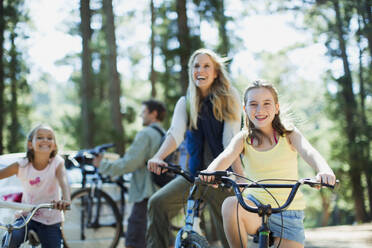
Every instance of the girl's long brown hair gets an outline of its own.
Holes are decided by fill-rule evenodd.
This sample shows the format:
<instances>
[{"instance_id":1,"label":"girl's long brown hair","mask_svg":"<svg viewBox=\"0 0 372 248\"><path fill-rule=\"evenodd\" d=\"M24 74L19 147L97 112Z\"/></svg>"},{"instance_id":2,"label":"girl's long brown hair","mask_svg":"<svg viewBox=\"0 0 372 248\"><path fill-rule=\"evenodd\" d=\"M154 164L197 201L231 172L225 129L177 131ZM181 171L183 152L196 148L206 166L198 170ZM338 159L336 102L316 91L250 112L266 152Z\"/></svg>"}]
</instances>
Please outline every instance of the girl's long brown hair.
<instances>
[{"instance_id":1,"label":"girl's long brown hair","mask_svg":"<svg viewBox=\"0 0 372 248\"><path fill-rule=\"evenodd\" d=\"M248 94L252 89L264 88L269 90L271 93L274 99L275 104L278 104L278 95L277 91L273 85L261 80L256 80L245 91L244 96L244 104L245 108L247 108ZM268 138L262 131L255 127L254 123L250 121L246 113L246 118L245 123L248 129L247 143L251 145L251 140L256 139L258 140L258 145L262 144L262 140L264 137ZM279 110L277 115L276 113L275 116L272 122L272 126L275 131L281 136L283 136L287 134L290 134L293 130L286 129L282 122L280 118L280 112ZM269 141L271 142L271 140L269 137Z\"/></svg>"}]
</instances>

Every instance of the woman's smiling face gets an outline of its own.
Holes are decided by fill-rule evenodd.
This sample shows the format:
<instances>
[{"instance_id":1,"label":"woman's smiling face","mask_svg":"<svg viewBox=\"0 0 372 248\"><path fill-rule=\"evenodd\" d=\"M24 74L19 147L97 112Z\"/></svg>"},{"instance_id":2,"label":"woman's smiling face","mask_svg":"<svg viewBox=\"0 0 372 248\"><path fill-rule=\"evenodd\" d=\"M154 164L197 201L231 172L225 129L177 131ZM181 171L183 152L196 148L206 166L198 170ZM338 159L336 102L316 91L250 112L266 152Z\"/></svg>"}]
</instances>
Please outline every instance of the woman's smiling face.
<instances>
[{"instance_id":1,"label":"woman's smiling face","mask_svg":"<svg viewBox=\"0 0 372 248\"><path fill-rule=\"evenodd\" d=\"M193 62L193 66L192 70L193 80L197 88L198 87L202 92L202 93L206 93L210 87L213 83L217 76L217 72L216 71L215 66L211 58L206 54L198 54L195 58Z\"/></svg>"},{"instance_id":2,"label":"woman's smiling face","mask_svg":"<svg viewBox=\"0 0 372 248\"><path fill-rule=\"evenodd\" d=\"M247 102L245 104L245 111L250 121L254 124L256 128L263 129L272 127L272 122L275 116L275 115L279 113L279 104L275 102L274 98L272 94L268 89L262 87L253 89L248 92Z\"/></svg>"}]
</instances>

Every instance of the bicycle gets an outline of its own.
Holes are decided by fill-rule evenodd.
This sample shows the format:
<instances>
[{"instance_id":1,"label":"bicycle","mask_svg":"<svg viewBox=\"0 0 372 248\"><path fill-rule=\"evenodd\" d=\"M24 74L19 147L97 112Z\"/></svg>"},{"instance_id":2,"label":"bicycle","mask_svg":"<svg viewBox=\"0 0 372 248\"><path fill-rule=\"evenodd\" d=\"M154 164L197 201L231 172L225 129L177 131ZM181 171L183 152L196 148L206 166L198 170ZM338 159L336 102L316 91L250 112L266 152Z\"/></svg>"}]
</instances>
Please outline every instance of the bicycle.
<instances>
[{"instance_id":1,"label":"bicycle","mask_svg":"<svg viewBox=\"0 0 372 248\"><path fill-rule=\"evenodd\" d=\"M194 228L194 223L196 218L200 218L201 211L201 207L202 199L195 199L195 194L197 190L198 186L194 182L194 177L187 171L183 170L181 166L168 163L168 166L159 166L167 170L172 173L180 175L188 181L193 184L189 192L187 200L187 204L185 220L185 224L177 233L174 248L206 248L210 247L208 242L206 238L200 235Z\"/></svg>"},{"instance_id":2,"label":"bicycle","mask_svg":"<svg viewBox=\"0 0 372 248\"><path fill-rule=\"evenodd\" d=\"M272 213L280 213L286 209L292 202L300 186L307 184L312 187L326 187L334 189L334 188L339 182L337 179L335 185L329 185L309 178L305 178L297 180L275 179L271 179L256 181L252 181L249 183L238 183L229 177L233 175L235 176L247 179L245 177L229 171L217 171L215 172L200 172L199 175L214 176L214 181L209 183L205 182L198 178L196 184L200 183L205 184L220 184L222 187L233 188L234 193L237 198L240 205L247 211L258 214L262 220L257 236L254 238L254 242L258 244L259 248L267 248L273 244L273 241L270 234L270 230L268 224L268 219ZM245 189L247 188L261 188L266 190L268 188L287 188L291 190L286 201L280 206L278 202L278 207L273 207L269 204L256 203L258 207L250 207L244 200L241 189ZM278 183L260 183L264 181L294 181L295 183L282 184ZM279 247L281 242L281 236L280 240L277 247ZM241 247L245 247L242 243Z\"/></svg>"},{"instance_id":3,"label":"bicycle","mask_svg":"<svg viewBox=\"0 0 372 248\"><path fill-rule=\"evenodd\" d=\"M68 248L79 247L108 247L113 248L117 246L121 237L125 236L123 229L123 218L126 206L125 195L128 191L125 180L121 177L114 181L107 177L100 175L92 164L93 158L111 148L114 144L104 144L91 149L81 150L74 156L69 156L66 161L70 163L75 167L80 169L82 175L81 188L73 192L71 196L71 205L73 210L68 213L65 217L65 221L63 227L64 247ZM115 200L103 189L103 185L113 184L114 183L120 188L120 196L119 209Z\"/></svg>"},{"instance_id":4,"label":"bicycle","mask_svg":"<svg viewBox=\"0 0 372 248\"><path fill-rule=\"evenodd\" d=\"M14 202L0 201L0 208L4 208L16 210L20 210L25 211L30 213L24 218L23 224L19 224L16 222L8 224L6 224L0 223L0 229L1 229L5 230L7 234L5 237L4 244L3 242L2 248L8 248L11 240L13 231L16 230L24 228L31 220L33 216L37 213L38 210L43 208L54 209L54 204L52 203L45 203L37 205L34 205ZM31 247L35 247L39 245L40 243L35 233L30 230L28 233L28 237ZM27 240L26 236L25 238L25 242ZM70 209L69 207L68 210Z\"/></svg>"}]
</instances>

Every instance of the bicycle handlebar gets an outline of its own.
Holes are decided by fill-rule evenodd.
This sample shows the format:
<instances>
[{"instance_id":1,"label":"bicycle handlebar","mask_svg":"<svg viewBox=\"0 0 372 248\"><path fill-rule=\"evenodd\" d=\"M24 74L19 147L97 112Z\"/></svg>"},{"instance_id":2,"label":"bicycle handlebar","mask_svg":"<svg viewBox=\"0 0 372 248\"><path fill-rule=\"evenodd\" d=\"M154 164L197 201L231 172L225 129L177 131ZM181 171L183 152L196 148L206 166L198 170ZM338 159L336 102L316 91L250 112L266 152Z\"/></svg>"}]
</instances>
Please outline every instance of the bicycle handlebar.
<instances>
[{"instance_id":1,"label":"bicycle handlebar","mask_svg":"<svg viewBox=\"0 0 372 248\"><path fill-rule=\"evenodd\" d=\"M36 213L38 210L44 208L55 209L54 204L52 203L44 203L36 205L22 203L12 202L0 201L0 208L6 208L25 211L30 212L25 220L22 224L17 226L13 226L13 228L17 229L21 229L22 228L29 223L32 218ZM0 223L0 229L8 230L9 225L4 225ZM66 210L70 210L71 208L69 205Z\"/></svg>"},{"instance_id":2,"label":"bicycle handlebar","mask_svg":"<svg viewBox=\"0 0 372 248\"><path fill-rule=\"evenodd\" d=\"M93 156L97 156L101 153L112 147L114 147L114 144L104 144L95 147L91 149L85 149L78 151L78 153L73 157L78 158L92 158L92 154Z\"/></svg>"},{"instance_id":3,"label":"bicycle handlebar","mask_svg":"<svg viewBox=\"0 0 372 248\"><path fill-rule=\"evenodd\" d=\"M84 163L82 164L87 163L84 161L91 160L96 156L97 156L108 149L115 146L116 145L109 143L111 144L103 144L90 149L84 149L80 150L73 156L68 156L68 160L76 167L80 167L81 165L79 164Z\"/></svg>"},{"instance_id":4,"label":"bicycle handlebar","mask_svg":"<svg viewBox=\"0 0 372 248\"><path fill-rule=\"evenodd\" d=\"M291 184L275 184L254 182L250 183L238 183L228 177L234 174L234 173L227 171L217 171L215 172L200 172L199 175L212 176L216 177L214 181L209 183L210 184L219 184L229 188L232 187L237 198L241 206L247 211L255 213L259 213L259 208L252 207L246 204L241 193L240 188L286 188L291 189L290 193L285 203L279 207L273 208L269 206L271 209L271 213L278 213L284 210L290 205L294 198L300 186L306 184L312 187L317 186L323 186L328 187L334 189L335 185L331 185L320 182L318 182L313 179L307 178L301 179ZM197 183L207 183L198 178L194 181ZM340 182L336 179L336 186Z\"/></svg>"},{"instance_id":5,"label":"bicycle handlebar","mask_svg":"<svg viewBox=\"0 0 372 248\"><path fill-rule=\"evenodd\" d=\"M183 176L185 179L191 183L194 183L195 178L192 176L190 172L183 170L181 166L179 165L177 165L170 163L169 162L167 166L159 165L160 168L166 169L175 173L176 174ZM164 173L166 173L165 171Z\"/></svg>"}]
</instances>

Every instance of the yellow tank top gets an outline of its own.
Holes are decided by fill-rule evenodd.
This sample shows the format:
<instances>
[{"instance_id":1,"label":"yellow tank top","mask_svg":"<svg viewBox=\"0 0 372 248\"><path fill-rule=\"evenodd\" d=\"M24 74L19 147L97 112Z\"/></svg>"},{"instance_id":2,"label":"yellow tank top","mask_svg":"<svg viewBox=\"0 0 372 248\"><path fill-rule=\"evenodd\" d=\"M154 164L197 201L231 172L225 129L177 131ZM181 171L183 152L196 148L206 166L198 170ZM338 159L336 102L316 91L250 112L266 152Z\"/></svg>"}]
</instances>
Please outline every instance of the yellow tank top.
<instances>
[{"instance_id":1,"label":"yellow tank top","mask_svg":"<svg viewBox=\"0 0 372 248\"><path fill-rule=\"evenodd\" d=\"M287 179L298 180L298 169L297 152L291 149L286 137L279 137L278 143L271 149L266 151L257 151L249 144L245 140L244 145L244 153L243 160L246 176L250 179L256 181L264 179ZM248 188L245 192L252 195L263 204L270 204L273 208L278 206L274 199L264 189L258 189ZM271 189L267 189L276 199L281 206L284 203L288 197L290 189L277 189L273 188ZM286 210L303 210L305 207L305 202L303 198L303 194L298 190L294 200ZM281 182L279 181L267 181L266 183L293 183L288 181Z\"/></svg>"}]
</instances>

